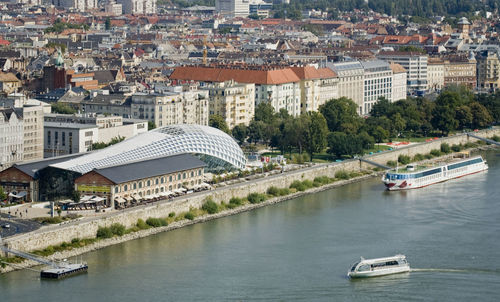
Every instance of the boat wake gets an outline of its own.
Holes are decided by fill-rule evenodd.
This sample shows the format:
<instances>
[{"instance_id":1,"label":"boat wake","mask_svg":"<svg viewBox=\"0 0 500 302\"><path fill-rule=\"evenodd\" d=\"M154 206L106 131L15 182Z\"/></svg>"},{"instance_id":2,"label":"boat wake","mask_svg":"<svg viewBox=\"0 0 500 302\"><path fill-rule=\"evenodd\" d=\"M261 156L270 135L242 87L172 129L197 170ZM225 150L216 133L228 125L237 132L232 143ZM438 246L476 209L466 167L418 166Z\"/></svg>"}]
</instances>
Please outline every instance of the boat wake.
<instances>
[{"instance_id":1,"label":"boat wake","mask_svg":"<svg viewBox=\"0 0 500 302\"><path fill-rule=\"evenodd\" d=\"M492 274L500 274L500 270L477 269L457 269L437 268L411 268L410 272L429 272L450 273L473 273Z\"/></svg>"}]
</instances>

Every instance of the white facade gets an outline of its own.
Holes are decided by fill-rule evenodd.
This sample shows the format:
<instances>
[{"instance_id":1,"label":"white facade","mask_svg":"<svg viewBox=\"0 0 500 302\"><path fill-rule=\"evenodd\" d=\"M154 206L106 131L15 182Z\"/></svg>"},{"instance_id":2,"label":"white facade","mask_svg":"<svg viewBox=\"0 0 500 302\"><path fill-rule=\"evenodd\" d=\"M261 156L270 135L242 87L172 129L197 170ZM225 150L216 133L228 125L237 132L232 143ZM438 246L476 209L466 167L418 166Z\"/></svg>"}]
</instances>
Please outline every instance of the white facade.
<instances>
[{"instance_id":1,"label":"white facade","mask_svg":"<svg viewBox=\"0 0 500 302\"><path fill-rule=\"evenodd\" d=\"M98 127L95 125L91 125L67 123L51 122L44 122L44 158L84 152L91 150L92 144L98 141Z\"/></svg>"},{"instance_id":2,"label":"white facade","mask_svg":"<svg viewBox=\"0 0 500 302\"><path fill-rule=\"evenodd\" d=\"M407 76L406 72L395 72L394 71L393 76L392 85L393 83L392 92L392 101L394 102L399 100L406 99L407 95Z\"/></svg>"},{"instance_id":3,"label":"white facade","mask_svg":"<svg viewBox=\"0 0 500 302\"><path fill-rule=\"evenodd\" d=\"M156 0L117 0L117 3L122 5L122 12L125 14L152 14L156 13Z\"/></svg>"},{"instance_id":4,"label":"white facade","mask_svg":"<svg viewBox=\"0 0 500 302\"><path fill-rule=\"evenodd\" d=\"M116 3L116 1L112 0L111 0L107 2L105 6L105 12L116 16L121 15L123 10L122 4Z\"/></svg>"},{"instance_id":5,"label":"white facade","mask_svg":"<svg viewBox=\"0 0 500 302\"><path fill-rule=\"evenodd\" d=\"M96 0L52 0L52 4L56 6L57 7L62 7L66 9L74 9L78 11L85 11L95 9L99 8L98 7L98 1Z\"/></svg>"},{"instance_id":6,"label":"white facade","mask_svg":"<svg viewBox=\"0 0 500 302\"><path fill-rule=\"evenodd\" d=\"M338 88L339 79L336 77L330 77L328 78L324 78L320 79L320 87L319 102L316 111L319 110L319 106L323 105L323 104L332 99L335 99L339 97L339 93Z\"/></svg>"},{"instance_id":7,"label":"white facade","mask_svg":"<svg viewBox=\"0 0 500 302\"><path fill-rule=\"evenodd\" d=\"M429 62L427 66L428 70L427 74L428 78L428 84L427 88L429 91L433 91L440 90L444 87L444 62L442 61L436 61L432 62Z\"/></svg>"},{"instance_id":8,"label":"white facade","mask_svg":"<svg viewBox=\"0 0 500 302\"><path fill-rule=\"evenodd\" d=\"M44 117L44 108L40 105L29 106L25 105L23 107L24 135L24 160L30 160L43 159L44 155L43 153L44 145L44 137L43 133L44 125L43 121Z\"/></svg>"},{"instance_id":9,"label":"white facade","mask_svg":"<svg viewBox=\"0 0 500 302\"><path fill-rule=\"evenodd\" d=\"M262 102L270 102L276 112L278 112L282 109L286 109L290 115L296 116L300 115L301 111L301 107L300 94L301 96L300 83L298 82L291 82L289 83L278 84L260 85L256 85L256 93L255 97L256 105L260 104Z\"/></svg>"},{"instance_id":10,"label":"white facade","mask_svg":"<svg viewBox=\"0 0 500 302\"><path fill-rule=\"evenodd\" d=\"M249 0L216 0L215 5L216 3L216 12L230 18L235 17L247 17L249 14Z\"/></svg>"},{"instance_id":11,"label":"white facade","mask_svg":"<svg viewBox=\"0 0 500 302\"><path fill-rule=\"evenodd\" d=\"M427 89L427 83L428 79L427 74L427 68L428 56L423 54L408 52L409 53L401 52L381 52L377 57L383 60L399 64L403 66L407 72L407 88L409 92L419 91L423 91Z\"/></svg>"},{"instance_id":12,"label":"white facade","mask_svg":"<svg viewBox=\"0 0 500 302\"><path fill-rule=\"evenodd\" d=\"M338 76L339 81L338 84L338 97L345 97L349 98L354 101L357 105L358 109L358 114L363 114L364 93L364 68L359 62L355 61L355 62L328 63L327 66L335 72Z\"/></svg>"},{"instance_id":13,"label":"white facade","mask_svg":"<svg viewBox=\"0 0 500 302\"><path fill-rule=\"evenodd\" d=\"M0 108L0 170L10 167L13 163L22 161L24 159L23 155L24 151L24 126L22 116L20 113L11 108Z\"/></svg>"},{"instance_id":14,"label":"white facade","mask_svg":"<svg viewBox=\"0 0 500 302\"><path fill-rule=\"evenodd\" d=\"M254 116L255 106L255 84L251 83L250 84L236 83L233 81L225 81L227 82L215 83L208 88L209 92L209 102L210 114L216 114L222 116L225 120L230 130L231 129L240 124L249 125Z\"/></svg>"},{"instance_id":15,"label":"white facade","mask_svg":"<svg viewBox=\"0 0 500 302\"><path fill-rule=\"evenodd\" d=\"M369 114L374 104L376 104L381 97L385 98L391 102L393 101L393 73L389 63L375 59L374 61L362 62L361 63L364 68L364 87L363 108L361 114L365 115Z\"/></svg>"},{"instance_id":16,"label":"white facade","mask_svg":"<svg viewBox=\"0 0 500 302\"><path fill-rule=\"evenodd\" d=\"M132 96L131 113L133 119L144 119L152 122L159 127L176 124L191 124L208 125L209 114L208 91L204 90L195 90L193 91L171 92L160 94L155 94L137 93Z\"/></svg>"}]
</instances>

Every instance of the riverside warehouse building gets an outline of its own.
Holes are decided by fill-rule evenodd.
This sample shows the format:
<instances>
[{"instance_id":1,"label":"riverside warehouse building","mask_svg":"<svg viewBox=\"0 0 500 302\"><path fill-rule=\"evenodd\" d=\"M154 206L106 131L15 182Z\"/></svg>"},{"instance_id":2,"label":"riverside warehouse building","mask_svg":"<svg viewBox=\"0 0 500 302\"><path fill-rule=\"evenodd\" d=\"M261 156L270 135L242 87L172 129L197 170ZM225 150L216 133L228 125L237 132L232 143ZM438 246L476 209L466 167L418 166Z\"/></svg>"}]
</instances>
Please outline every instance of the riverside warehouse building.
<instances>
[{"instance_id":1,"label":"riverside warehouse building","mask_svg":"<svg viewBox=\"0 0 500 302\"><path fill-rule=\"evenodd\" d=\"M134 199L166 196L167 191L173 192L182 188L189 189L197 185L202 185L201 181L205 170L212 171L224 171L245 168L246 159L242 151L234 139L225 133L212 127L197 125L169 125L136 136L104 149L82 154L48 160L20 164L0 172L0 186L6 188L6 184L18 181L20 175L24 176L22 189L31 192L24 197L24 201L41 201L71 198L77 190L85 203L93 201L104 207L113 208L117 204ZM117 171L127 172L122 179L116 176ZM161 167L155 170L150 169L152 162ZM174 159L182 164L174 163ZM86 200L89 196L93 200ZM182 157L173 156L187 155Z\"/></svg>"}]
</instances>

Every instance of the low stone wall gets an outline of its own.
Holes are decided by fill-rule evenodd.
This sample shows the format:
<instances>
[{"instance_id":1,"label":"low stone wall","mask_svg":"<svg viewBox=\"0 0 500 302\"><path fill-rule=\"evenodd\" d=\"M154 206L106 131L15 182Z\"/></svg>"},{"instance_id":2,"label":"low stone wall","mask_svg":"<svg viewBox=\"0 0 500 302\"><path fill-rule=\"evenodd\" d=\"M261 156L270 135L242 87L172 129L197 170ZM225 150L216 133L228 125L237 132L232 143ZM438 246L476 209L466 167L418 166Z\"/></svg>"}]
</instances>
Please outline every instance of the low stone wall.
<instances>
[{"instance_id":1,"label":"low stone wall","mask_svg":"<svg viewBox=\"0 0 500 302\"><path fill-rule=\"evenodd\" d=\"M48 246L69 242L74 238L86 238L95 237L97 230L99 226L109 226L114 223L120 223L128 227L133 226L139 218L145 220L150 217L158 218L165 217L171 212L179 213L186 212L191 208L200 208L207 197L211 195L215 202L228 202L231 197L245 197L252 192L265 193L269 187L274 186L280 188L288 187L295 180L313 179L318 176L325 176L334 177L336 172L340 170L355 171L374 167L356 160L348 160L340 163L318 164L307 168L243 182L225 187L220 187L214 190L191 194L183 198L178 198L171 202L164 201L148 205L105 214L101 217L89 218L60 225L43 227L36 231L7 238L3 241L10 247L18 250L29 251L42 249ZM409 146L392 151L374 154L367 159L383 164L390 160L397 160L398 156L402 154L412 156L418 153L424 154L433 149L440 149L441 143L458 144L477 140L464 134L454 136L416 145ZM490 137L494 135L500 135L500 129L493 129L480 132L477 134L484 137Z\"/></svg>"}]
</instances>

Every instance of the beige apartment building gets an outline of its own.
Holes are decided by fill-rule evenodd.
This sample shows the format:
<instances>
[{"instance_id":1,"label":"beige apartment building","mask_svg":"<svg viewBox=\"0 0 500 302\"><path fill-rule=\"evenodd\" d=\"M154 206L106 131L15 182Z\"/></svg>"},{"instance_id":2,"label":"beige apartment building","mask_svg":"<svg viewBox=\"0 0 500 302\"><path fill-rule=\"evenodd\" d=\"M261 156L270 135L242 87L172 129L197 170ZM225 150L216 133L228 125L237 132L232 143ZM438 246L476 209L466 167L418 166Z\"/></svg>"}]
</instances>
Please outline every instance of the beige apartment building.
<instances>
[{"instance_id":1,"label":"beige apartment building","mask_svg":"<svg viewBox=\"0 0 500 302\"><path fill-rule=\"evenodd\" d=\"M23 105L23 118L24 144L23 148L24 152L23 156L23 160L31 160L42 159L44 156L44 114L43 107L39 105Z\"/></svg>"},{"instance_id":2,"label":"beige apartment building","mask_svg":"<svg viewBox=\"0 0 500 302\"><path fill-rule=\"evenodd\" d=\"M338 93L339 97L346 97L351 99L357 104L358 110L357 110L360 115L364 114L364 108L363 104L364 100L364 69L360 62L356 61L351 61L353 62L328 63L328 67L334 71L338 76Z\"/></svg>"},{"instance_id":3,"label":"beige apartment building","mask_svg":"<svg viewBox=\"0 0 500 302\"><path fill-rule=\"evenodd\" d=\"M478 88L485 90L494 91L499 88L500 80L500 61L497 52L493 51L485 51L478 54L477 59L477 70Z\"/></svg>"},{"instance_id":4,"label":"beige apartment building","mask_svg":"<svg viewBox=\"0 0 500 302\"><path fill-rule=\"evenodd\" d=\"M191 124L208 125L209 115L209 92L206 90L193 90L183 91L181 86L178 90L157 94L137 93L132 95L131 108L132 119L144 119L152 122L158 127L176 124Z\"/></svg>"},{"instance_id":5,"label":"beige apartment building","mask_svg":"<svg viewBox=\"0 0 500 302\"><path fill-rule=\"evenodd\" d=\"M455 85L463 85L471 89L476 88L477 81L476 76L476 60L473 55L468 57L464 56L453 55L445 58L444 63L444 86Z\"/></svg>"},{"instance_id":6,"label":"beige apartment building","mask_svg":"<svg viewBox=\"0 0 500 302\"><path fill-rule=\"evenodd\" d=\"M237 83L233 80L229 81L214 83L208 87L209 95L209 103L210 115L214 114L222 116L230 129L234 128L236 125L241 124L248 126L254 115L255 107L255 84L251 83Z\"/></svg>"},{"instance_id":7,"label":"beige apartment building","mask_svg":"<svg viewBox=\"0 0 500 302\"><path fill-rule=\"evenodd\" d=\"M440 58L429 58L428 60L427 71L428 69L427 76L428 83L427 90L430 91L437 91L441 90L444 86L444 61Z\"/></svg>"}]
</instances>

